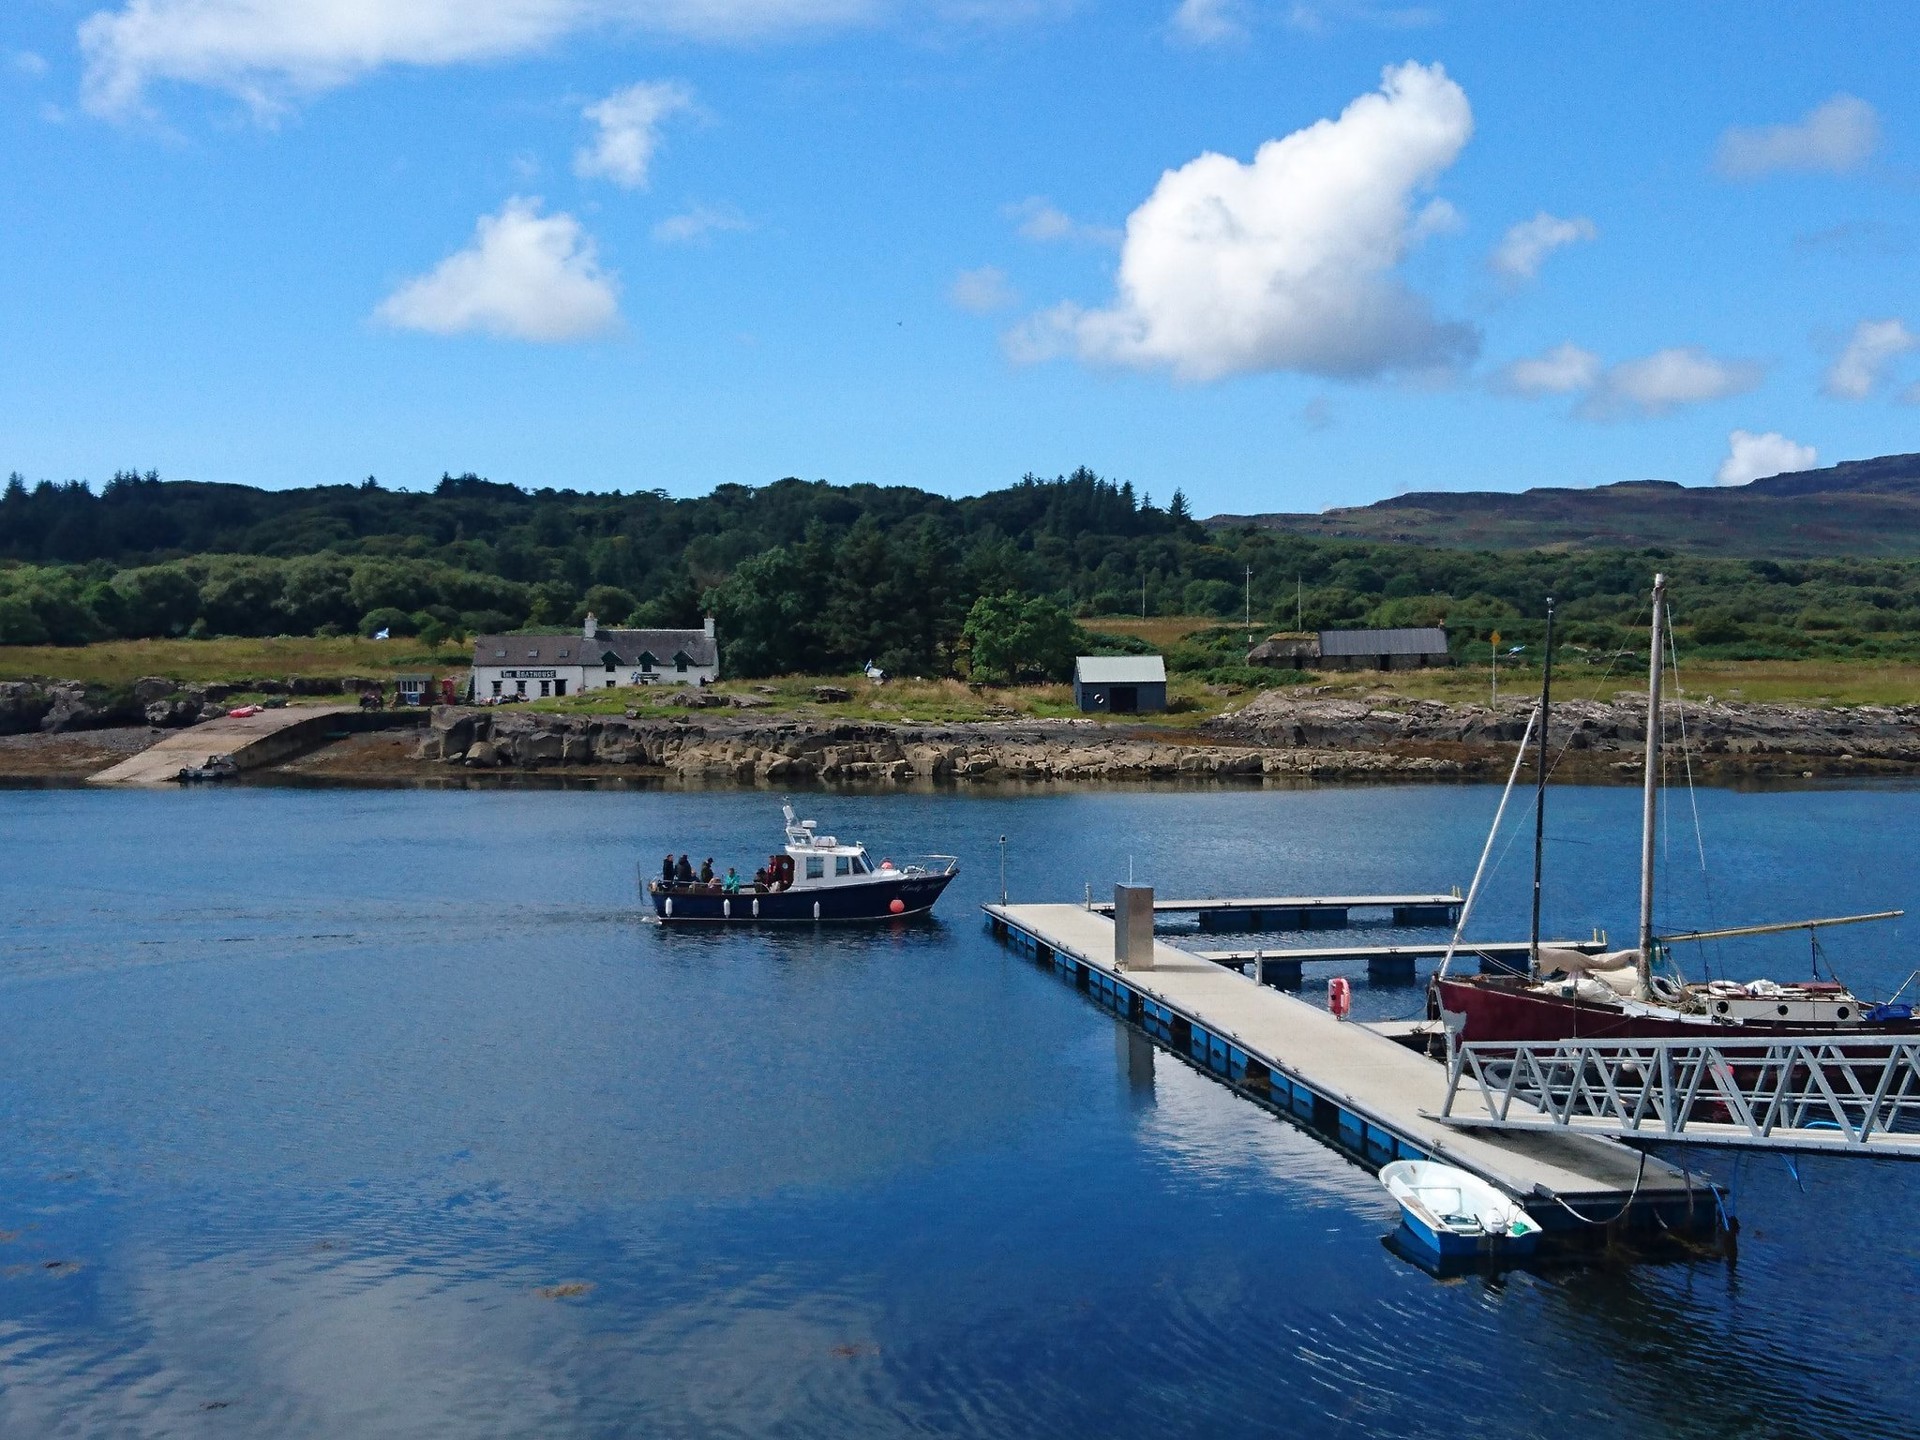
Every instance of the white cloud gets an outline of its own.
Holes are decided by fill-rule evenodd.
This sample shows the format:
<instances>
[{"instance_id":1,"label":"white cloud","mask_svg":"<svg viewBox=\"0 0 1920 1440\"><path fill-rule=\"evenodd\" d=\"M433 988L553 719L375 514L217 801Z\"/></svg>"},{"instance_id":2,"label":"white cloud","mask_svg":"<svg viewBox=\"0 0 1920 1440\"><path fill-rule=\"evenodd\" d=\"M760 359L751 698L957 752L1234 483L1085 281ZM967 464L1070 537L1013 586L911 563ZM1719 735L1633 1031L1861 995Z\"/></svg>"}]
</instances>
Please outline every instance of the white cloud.
<instances>
[{"instance_id":1,"label":"white cloud","mask_svg":"<svg viewBox=\"0 0 1920 1440\"><path fill-rule=\"evenodd\" d=\"M1920 347L1920 339L1898 317L1882 320L1862 320L1855 328L1847 344L1827 373L1823 387L1825 393L1835 399L1864 400L1880 385L1891 362L1901 355Z\"/></svg>"},{"instance_id":2,"label":"white cloud","mask_svg":"<svg viewBox=\"0 0 1920 1440\"><path fill-rule=\"evenodd\" d=\"M1561 218L1542 211L1531 218L1510 227L1489 257L1489 263L1495 271L1512 281L1529 281L1537 278L1542 262L1554 251L1569 245L1597 238L1597 230L1592 221L1583 217Z\"/></svg>"},{"instance_id":3,"label":"white cloud","mask_svg":"<svg viewBox=\"0 0 1920 1440\"><path fill-rule=\"evenodd\" d=\"M1205 46L1234 43L1246 40L1248 32L1242 14L1242 0L1182 0L1169 22L1175 38L1189 44Z\"/></svg>"},{"instance_id":4,"label":"white cloud","mask_svg":"<svg viewBox=\"0 0 1920 1440\"><path fill-rule=\"evenodd\" d=\"M1034 316L1006 337L1009 352L1019 360L1073 352L1088 362L1169 369L1181 379L1205 381L1240 373L1287 370L1330 376L1365 377L1456 362L1474 353L1478 338L1468 326L1437 322L1426 300L1407 289L1392 273L1418 235L1411 212L1414 196L1453 163L1473 131L1468 97L1439 67L1410 63L1385 70L1381 91L1355 99L1336 120L1325 120L1261 146L1250 165L1211 152L1163 175L1151 196L1129 216L1113 304L1091 312L1066 304Z\"/></svg>"},{"instance_id":5,"label":"white cloud","mask_svg":"<svg viewBox=\"0 0 1920 1440\"><path fill-rule=\"evenodd\" d=\"M1866 101L1844 93L1835 95L1810 111L1797 123L1749 128L1730 127L1720 138L1716 163L1723 174L1735 178L1751 178L1779 171L1844 172L1860 168L1876 148L1879 136L1879 117L1874 107Z\"/></svg>"},{"instance_id":6,"label":"white cloud","mask_svg":"<svg viewBox=\"0 0 1920 1440\"><path fill-rule=\"evenodd\" d=\"M170 80L227 90L268 111L296 96L340 87L389 64L433 66L478 62L537 52L580 30L611 26L708 41L741 41L771 34L863 22L879 13L887 0L126 0L116 9L97 11L78 27L85 66L83 90L89 108L107 115L137 111L150 83Z\"/></svg>"},{"instance_id":7,"label":"white cloud","mask_svg":"<svg viewBox=\"0 0 1920 1440\"><path fill-rule=\"evenodd\" d=\"M1743 485L1757 479L1815 468L1818 458L1814 447L1800 444L1777 432L1758 434L1735 428L1729 435L1729 452L1716 473L1715 480L1718 485Z\"/></svg>"},{"instance_id":8,"label":"white cloud","mask_svg":"<svg viewBox=\"0 0 1920 1440\"><path fill-rule=\"evenodd\" d=\"M1042 196L1033 196L1004 208L1002 213L1018 221L1017 232L1025 238L1038 242L1083 242L1117 246L1123 238L1120 232L1112 228L1077 221Z\"/></svg>"},{"instance_id":9,"label":"white cloud","mask_svg":"<svg viewBox=\"0 0 1920 1440\"><path fill-rule=\"evenodd\" d=\"M1427 7L1379 5L1369 0L1317 0L1313 3L1297 0L1288 10L1286 24L1298 31L1315 36L1326 35L1337 27L1348 23L1388 30L1407 30L1425 28L1439 23L1440 15Z\"/></svg>"},{"instance_id":10,"label":"white cloud","mask_svg":"<svg viewBox=\"0 0 1920 1440\"><path fill-rule=\"evenodd\" d=\"M1696 347L1674 347L1610 367L1599 379L1581 410L1588 418L1611 419L1629 413L1655 417L1679 408L1741 394L1756 388L1764 377L1764 367L1757 362L1719 359Z\"/></svg>"},{"instance_id":11,"label":"white cloud","mask_svg":"<svg viewBox=\"0 0 1920 1440\"><path fill-rule=\"evenodd\" d=\"M1507 393L1528 396L1569 394L1590 389L1600 378L1602 366L1599 356L1568 341L1537 356L1517 360L1504 367L1495 377L1495 387Z\"/></svg>"},{"instance_id":12,"label":"white cloud","mask_svg":"<svg viewBox=\"0 0 1920 1440\"><path fill-rule=\"evenodd\" d=\"M657 242L669 244L688 244L702 241L716 233L752 231L754 223L732 206L710 206L696 203L685 212L663 219L654 225L651 234Z\"/></svg>"},{"instance_id":13,"label":"white cloud","mask_svg":"<svg viewBox=\"0 0 1920 1440\"><path fill-rule=\"evenodd\" d=\"M595 244L570 214L539 215L539 201L515 197L496 215L480 217L472 245L442 260L432 271L401 286L378 307L375 317L392 327L445 335L476 333L539 342L563 342L590 338L611 331L618 323L618 284L598 263Z\"/></svg>"},{"instance_id":14,"label":"white cloud","mask_svg":"<svg viewBox=\"0 0 1920 1440\"><path fill-rule=\"evenodd\" d=\"M37 78L45 74L49 68L46 60L36 52L25 50L12 51L8 56L8 66L17 73L30 78Z\"/></svg>"},{"instance_id":15,"label":"white cloud","mask_svg":"<svg viewBox=\"0 0 1920 1440\"><path fill-rule=\"evenodd\" d=\"M990 265L959 272L949 289L949 300L958 308L974 314L986 314L1010 308L1020 299L1002 270Z\"/></svg>"},{"instance_id":16,"label":"white cloud","mask_svg":"<svg viewBox=\"0 0 1920 1440\"><path fill-rule=\"evenodd\" d=\"M693 91L682 83L670 82L636 82L587 107L581 114L598 128L593 142L575 153L574 172L583 177L602 177L628 189L644 188L648 184L650 166L659 143L659 128L667 117L694 107Z\"/></svg>"}]
</instances>

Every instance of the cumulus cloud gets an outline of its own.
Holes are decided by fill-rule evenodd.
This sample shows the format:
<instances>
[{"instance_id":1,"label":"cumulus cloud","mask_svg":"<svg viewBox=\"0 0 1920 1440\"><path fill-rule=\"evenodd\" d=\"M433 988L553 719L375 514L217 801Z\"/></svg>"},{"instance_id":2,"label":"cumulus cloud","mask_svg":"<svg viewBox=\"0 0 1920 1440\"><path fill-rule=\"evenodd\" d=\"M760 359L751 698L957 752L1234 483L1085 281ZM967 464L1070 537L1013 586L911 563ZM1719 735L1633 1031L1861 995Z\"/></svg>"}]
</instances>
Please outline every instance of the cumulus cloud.
<instances>
[{"instance_id":1,"label":"cumulus cloud","mask_svg":"<svg viewBox=\"0 0 1920 1440\"><path fill-rule=\"evenodd\" d=\"M445 259L430 272L404 284L377 307L376 318L392 327L443 335L476 333L537 342L562 342L588 339L612 330L618 323L618 281L599 266L595 244L573 216L563 213L541 216L539 200L515 197L496 215L480 217L472 244Z\"/></svg>"},{"instance_id":2,"label":"cumulus cloud","mask_svg":"<svg viewBox=\"0 0 1920 1440\"><path fill-rule=\"evenodd\" d=\"M1835 95L1810 111L1799 122L1750 128L1733 127L1722 133L1716 160L1722 173L1733 178L1751 178L1782 171L1842 173L1860 168L1875 150L1879 136L1879 117L1872 104L1845 93Z\"/></svg>"},{"instance_id":3,"label":"cumulus cloud","mask_svg":"<svg viewBox=\"0 0 1920 1440\"><path fill-rule=\"evenodd\" d=\"M18 74L31 78L38 78L47 72L48 64L44 57L35 52L27 50L19 50L9 53L7 60L8 66Z\"/></svg>"},{"instance_id":4,"label":"cumulus cloud","mask_svg":"<svg viewBox=\"0 0 1920 1440\"><path fill-rule=\"evenodd\" d=\"M949 289L949 300L955 307L974 314L987 314L1010 308L1018 303L1019 298L1004 272L995 266L987 265L959 272Z\"/></svg>"},{"instance_id":5,"label":"cumulus cloud","mask_svg":"<svg viewBox=\"0 0 1920 1440\"><path fill-rule=\"evenodd\" d=\"M1754 390L1764 378L1764 366L1752 361L1719 359L1696 347L1674 347L1613 366L1600 376L1582 409L1589 418L1608 419L1627 414L1657 416L1690 405L1726 398Z\"/></svg>"},{"instance_id":6,"label":"cumulus cloud","mask_svg":"<svg viewBox=\"0 0 1920 1440\"><path fill-rule=\"evenodd\" d=\"M597 128L592 142L575 153L574 170L579 176L607 178L623 188L636 189L647 186L651 163L658 147L660 126L670 115L693 108L693 91L682 83L670 82L641 82L626 87L587 107L581 114Z\"/></svg>"},{"instance_id":7,"label":"cumulus cloud","mask_svg":"<svg viewBox=\"0 0 1920 1440\"><path fill-rule=\"evenodd\" d=\"M1120 244L1122 234L1113 228L1077 221L1043 196L1032 196L1004 208L1003 213L1017 221L1018 233L1027 239L1042 243L1059 242L1082 242L1111 245Z\"/></svg>"},{"instance_id":8,"label":"cumulus cloud","mask_svg":"<svg viewBox=\"0 0 1920 1440\"><path fill-rule=\"evenodd\" d=\"M1511 281L1530 281L1536 278L1545 259L1556 250L1576 243L1596 239L1597 230L1592 221L1583 217L1561 218L1542 211L1531 218L1510 227L1489 257L1489 263L1494 270Z\"/></svg>"},{"instance_id":9,"label":"cumulus cloud","mask_svg":"<svg viewBox=\"0 0 1920 1440\"><path fill-rule=\"evenodd\" d=\"M1568 341L1537 356L1524 358L1510 363L1496 374L1494 387L1507 393L1525 396L1562 395L1588 390L1600 379L1602 364L1599 356Z\"/></svg>"},{"instance_id":10,"label":"cumulus cloud","mask_svg":"<svg viewBox=\"0 0 1920 1440\"><path fill-rule=\"evenodd\" d=\"M1239 373L1282 370L1352 378L1455 363L1475 353L1478 335L1468 326L1437 321L1428 302L1405 287L1393 272L1417 237L1413 198L1453 163L1473 131L1468 98L1440 67L1410 63L1385 70L1381 90L1354 100L1340 115L1261 146L1250 164L1210 152L1167 174L1127 222L1114 302L1101 310L1062 305L1034 316L1006 336L1009 353L1023 361L1070 353L1092 363L1165 368L1184 380L1208 381Z\"/></svg>"},{"instance_id":11,"label":"cumulus cloud","mask_svg":"<svg viewBox=\"0 0 1920 1440\"><path fill-rule=\"evenodd\" d=\"M1242 14L1241 0L1182 0L1169 22L1172 32L1179 41L1198 46L1208 46L1239 42L1247 38L1247 29Z\"/></svg>"},{"instance_id":12,"label":"cumulus cloud","mask_svg":"<svg viewBox=\"0 0 1920 1440\"><path fill-rule=\"evenodd\" d=\"M1826 374L1823 390L1830 397L1849 400L1864 400L1881 384L1892 361L1901 355L1920 347L1920 339L1898 317L1882 320L1862 320L1855 328L1847 344Z\"/></svg>"},{"instance_id":13,"label":"cumulus cloud","mask_svg":"<svg viewBox=\"0 0 1920 1440\"><path fill-rule=\"evenodd\" d=\"M1743 485L1757 479L1814 468L1818 459L1815 448L1798 443L1777 432L1758 434L1735 428L1729 435L1729 452L1716 473L1715 480L1718 485Z\"/></svg>"},{"instance_id":14,"label":"cumulus cloud","mask_svg":"<svg viewBox=\"0 0 1920 1440\"><path fill-rule=\"evenodd\" d=\"M654 225L651 234L657 242L668 244L690 244L704 241L715 233L746 232L755 228L754 223L737 209L730 206L710 206L696 203L684 212L665 218Z\"/></svg>"},{"instance_id":15,"label":"cumulus cloud","mask_svg":"<svg viewBox=\"0 0 1920 1440\"><path fill-rule=\"evenodd\" d=\"M746 40L781 32L858 22L876 14L883 0L402 0L125 0L118 8L98 11L81 24L78 37L85 64L83 92L89 108L109 116L137 110L150 83L176 81L227 90L268 111L296 96L343 86L377 69L396 64L434 66L494 60L539 51L580 30L600 26L623 26L669 36L712 41Z\"/></svg>"}]
</instances>

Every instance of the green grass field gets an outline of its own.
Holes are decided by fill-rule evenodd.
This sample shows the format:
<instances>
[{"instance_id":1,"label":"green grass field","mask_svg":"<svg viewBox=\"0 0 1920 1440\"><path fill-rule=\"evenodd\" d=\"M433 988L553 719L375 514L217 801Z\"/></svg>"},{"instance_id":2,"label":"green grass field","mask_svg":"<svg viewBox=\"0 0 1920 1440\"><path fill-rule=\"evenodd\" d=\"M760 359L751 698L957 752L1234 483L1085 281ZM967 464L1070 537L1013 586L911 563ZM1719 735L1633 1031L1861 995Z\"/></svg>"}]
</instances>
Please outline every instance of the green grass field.
<instances>
[{"instance_id":1,"label":"green grass field","mask_svg":"<svg viewBox=\"0 0 1920 1440\"><path fill-rule=\"evenodd\" d=\"M152 674L199 682L350 676L389 680L400 672L463 675L470 655L464 644L430 650L416 640L375 641L346 637L308 638L118 641L79 647L0 647L0 680L45 677L118 685ZM861 677L827 676L723 682L721 693L743 693L768 702L761 714L798 712L855 719L943 723L1073 715L1070 686L973 687L956 680L897 680L875 687ZM1689 697L1738 701L1827 705L1920 703L1920 665L1882 662L1799 661L1687 662L1683 653L1679 685ZM1327 672L1313 680L1328 693L1357 696L1385 692L1460 702L1486 700L1490 677L1481 666L1405 672ZM1570 656L1556 667L1556 692L1564 698L1604 698L1645 685L1637 664L1609 668ZM665 702L670 690L597 692L535 706L572 713L687 714ZM1090 620L1090 629L1137 635L1155 646L1171 646L1220 622L1196 616ZM1175 674L1170 687L1176 710L1155 723L1190 726L1246 698ZM1514 666L1501 669L1502 694L1530 693L1538 687L1538 669ZM852 692L850 701L824 704L814 700L813 685L834 683Z\"/></svg>"},{"instance_id":2,"label":"green grass field","mask_svg":"<svg viewBox=\"0 0 1920 1440\"><path fill-rule=\"evenodd\" d=\"M449 645L435 652L413 638L383 642L357 638L285 638L115 641L77 647L0 647L0 679L44 677L121 685L146 676L164 676L183 681L232 683L237 680L356 676L383 679L407 672L431 672L437 676L467 669L471 650L465 645Z\"/></svg>"}]
</instances>

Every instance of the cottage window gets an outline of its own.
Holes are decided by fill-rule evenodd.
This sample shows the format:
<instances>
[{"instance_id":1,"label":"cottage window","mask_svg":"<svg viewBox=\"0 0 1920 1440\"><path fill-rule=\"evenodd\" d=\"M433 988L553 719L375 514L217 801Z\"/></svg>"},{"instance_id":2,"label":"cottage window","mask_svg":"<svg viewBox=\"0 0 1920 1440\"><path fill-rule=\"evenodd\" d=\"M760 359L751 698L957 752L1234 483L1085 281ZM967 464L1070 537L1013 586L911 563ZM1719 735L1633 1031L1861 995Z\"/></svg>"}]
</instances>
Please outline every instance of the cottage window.
<instances>
[{"instance_id":1,"label":"cottage window","mask_svg":"<svg viewBox=\"0 0 1920 1440\"><path fill-rule=\"evenodd\" d=\"M539 682L540 684L540 693L543 698L548 697L551 693L551 682L543 680Z\"/></svg>"},{"instance_id":2,"label":"cottage window","mask_svg":"<svg viewBox=\"0 0 1920 1440\"><path fill-rule=\"evenodd\" d=\"M500 696L503 691L503 682L499 680L495 680L491 682L491 692L493 696Z\"/></svg>"},{"instance_id":3,"label":"cottage window","mask_svg":"<svg viewBox=\"0 0 1920 1440\"><path fill-rule=\"evenodd\" d=\"M605 688L616 688L616 681L610 678L605 681Z\"/></svg>"},{"instance_id":4,"label":"cottage window","mask_svg":"<svg viewBox=\"0 0 1920 1440\"><path fill-rule=\"evenodd\" d=\"M493 652L496 658L505 658L507 653L505 649L497 649Z\"/></svg>"},{"instance_id":5,"label":"cottage window","mask_svg":"<svg viewBox=\"0 0 1920 1440\"><path fill-rule=\"evenodd\" d=\"M557 658L564 659L569 657L570 652L567 648L563 648L557 651Z\"/></svg>"},{"instance_id":6,"label":"cottage window","mask_svg":"<svg viewBox=\"0 0 1920 1440\"><path fill-rule=\"evenodd\" d=\"M554 682L554 692L557 697L564 697L567 693L567 689L568 681L564 679L559 679Z\"/></svg>"},{"instance_id":7,"label":"cottage window","mask_svg":"<svg viewBox=\"0 0 1920 1440\"><path fill-rule=\"evenodd\" d=\"M810 856L806 860L805 876L809 879L819 879L824 877L824 861L822 857Z\"/></svg>"},{"instance_id":8,"label":"cottage window","mask_svg":"<svg viewBox=\"0 0 1920 1440\"><path fill-rule=\"evenodd\" d=\"M688 658L683 652L675 655L675 667L677 672L684 673L688 670Z\"/></svg>"},{"instance_id":9,"label":"cottage window","mask_svg":"<svg viewBox=\"0 0 1920 1440\"><path fill-rule=\"evenodd\" d=\"M835 872L837 876L849 876L852 872L851 858L846 856L836 856Z\"/></svg>"},{"instance_id":10,"label":"cottage window","mask_svg":"<svg viewBox=\"0 0 1920 1440\"><path fill-rule=\"evenodd\" d=\"M516 693L521 696L525 696L527 682L523 680L515 681Z\"/></svg>"}]
</instances>

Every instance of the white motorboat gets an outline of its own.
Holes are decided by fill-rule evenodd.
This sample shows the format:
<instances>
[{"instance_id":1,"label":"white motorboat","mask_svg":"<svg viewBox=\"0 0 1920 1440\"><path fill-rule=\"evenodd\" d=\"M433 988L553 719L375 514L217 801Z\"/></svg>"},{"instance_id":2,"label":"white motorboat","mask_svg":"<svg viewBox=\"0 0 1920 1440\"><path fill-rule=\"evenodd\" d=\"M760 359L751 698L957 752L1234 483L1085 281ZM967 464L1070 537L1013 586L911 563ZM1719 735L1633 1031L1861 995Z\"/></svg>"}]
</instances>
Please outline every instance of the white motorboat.
<instances>
[{"instance_id":1,"label":"white motorboat","mask_svg":"<svg viewBox=\"0 0 1920 1440\"><path fill-rule=\"evenodd\" d=\"M1382 1183L1402 1209L1403 1224L1426 1250L1441 1256L1518 1255L1531 1252L1542 1229L1522 1206L1491 1184L1459 1168L1431 1161L1394 1161L1379 1173Z\"/></svg>"}]
</instances>

